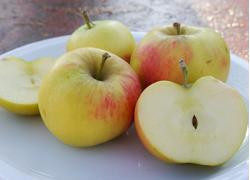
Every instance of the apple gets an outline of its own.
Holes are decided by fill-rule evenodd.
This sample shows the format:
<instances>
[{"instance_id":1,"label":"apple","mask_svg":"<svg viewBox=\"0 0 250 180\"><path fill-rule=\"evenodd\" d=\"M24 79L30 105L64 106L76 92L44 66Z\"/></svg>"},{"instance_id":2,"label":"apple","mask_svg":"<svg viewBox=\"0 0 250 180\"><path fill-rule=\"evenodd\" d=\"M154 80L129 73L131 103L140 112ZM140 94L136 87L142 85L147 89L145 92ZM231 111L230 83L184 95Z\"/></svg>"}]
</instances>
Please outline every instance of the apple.
<instances>
[{"instance_id":1,"label":"apple","mask_svg":"<svg viewBox=\"0 0 250 180\"><path fill-rule=\"evenodd\" d=\"M181 72L178 66L179 59L183 58L190 69L190 73L188 81L189 83L193 83L201 77L204 76L212 76L222 81L226 81L228 76L230 64L230 55L226 44L223 39L219 34L208 28L195 27L183 25L182 26L178 23L174 23L173 26L164 26L154 29L145 35L145 36L135 49L132 55L130 63L132 67L138 75L142 85L144 88L153 83L162 80L166 80L181 83L183 79Z\"/></svg>"},{"instance_id":2,"label":"apple","mask_svg":"<svg viewBox=\"0 0 250 180\"><path fill-rule=\"evenodd\" d=\"M58 59L54 67L46 77L42 83L39 93L39 107L43 121L52 134L64 143L72 146L83 147L91 146L106 142L118 136L127 130L132 122L135 105L141 91L140 83L138 77L129 64L116 55L97 48L81 48L69 52Z\"/></svg>"},{"instance_id":3,"label":"apple","mask_svg":"<svg viewBox=\"0 0 250 180\"><path fill-rule=\"evenodd\" d=\"M130 58L135 46L135 41L130 31L125 25L118 21L111 20L107 20L95 21L91 22L88 17L86 11L83 11L83 17L86 24L80 27L72 34L67 43L67 51L71 51L78 48L89 47L99 48L113 53L120 57L128 62L130 61Z\"/></svg>"},{"instance_id":4,"label":"apple","mask_svg":"<svg viewBox=\"0 0 250 180\"><path fill-rule=\"evenodd\" d=\"M38 90L40 86L41 81L48 72L52 67L55 61L53 58L42 58L32 61L28 62L20 58L14 57L7 57L0 60L0 106L1 106L11 112L24 115L30 115L39 114L38 105Z\"/></svg>"},{"instance_id":5,"label":"apple","mask_svg":"<svg viewBox=\"0 0 250 180\"><path fill-rule=\"evenodd\" d=\"M213 166L222 164L228 160L236 153L243 141L246 133L248 121L248 113L242 97L236 90L219 80L211 76L206 76L199 79L191 86L185 81L185 87L170 81L160 81L153 84L146 88L140 96L136 105L135 116L135 124L137 132L142 142L149 151L158 158L167 162L178 163L191 163L203 165Z\"/></svg>"}]
</instances>

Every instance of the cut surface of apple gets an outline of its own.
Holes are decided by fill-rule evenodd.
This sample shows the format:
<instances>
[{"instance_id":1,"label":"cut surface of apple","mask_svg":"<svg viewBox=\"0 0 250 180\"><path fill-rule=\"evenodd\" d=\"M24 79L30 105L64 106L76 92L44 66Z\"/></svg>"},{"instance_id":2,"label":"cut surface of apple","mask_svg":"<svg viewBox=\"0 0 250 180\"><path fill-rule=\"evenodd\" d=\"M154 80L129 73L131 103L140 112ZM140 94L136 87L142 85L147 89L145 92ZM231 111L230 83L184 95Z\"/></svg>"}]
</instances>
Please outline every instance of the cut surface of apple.
<instances>
[{"instance_id":1,"label":"cut surface of apple","mask_svg":"<svg viewBox=\"0 0 250 180\"><path fill-rule=\"evenodd\" d=\"M0 60L0 105L9 111L19 114L30 115L39 114L38 105L38 101L37 97L38 95L38 91L42 78L46 75L53 65L55 61L53 58L42 58L32 61L28 62L22 59L14 57L8 57Z\"/></svg>"},{"instance_id":2,"label":"cut surface of apple","mask_svg":"<svg viewBox=\"0 0 250 180\"><path fill-rule=\"evenodd\" d=\"M136 106L135 121L137 131L143 143L150 152L159 158L168 162L183 163L191 163L203 165L219 165L230 159L237 151L244 139L247 129L248 113L246 107L242 98L238 92L224 83L210 76L206 76L197 80L189 89L169 81L160 81L153 84L144 90L139 99Z\"/></svg>"}]
</instances>

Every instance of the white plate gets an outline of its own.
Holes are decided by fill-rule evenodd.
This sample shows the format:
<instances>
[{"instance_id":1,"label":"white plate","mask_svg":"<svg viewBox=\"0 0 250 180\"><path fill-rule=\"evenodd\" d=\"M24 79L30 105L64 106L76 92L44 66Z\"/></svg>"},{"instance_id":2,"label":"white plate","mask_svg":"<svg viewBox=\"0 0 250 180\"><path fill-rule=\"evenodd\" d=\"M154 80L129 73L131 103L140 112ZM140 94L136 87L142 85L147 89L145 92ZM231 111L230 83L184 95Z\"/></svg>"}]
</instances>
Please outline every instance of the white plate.
<instances>
[{"instance_id":1,"label":"white plate","mask_svg":"<svg viewBox=\"0 0 250 180\"><path fill-rule=\"evenodd\" d=\"M140 142L133 127L127 133L116 139L108 143L90 148L73 148L63 144L50 134L41 121L40 117L30 117L14 115L0 108L0 179L9 179L13 180L18 179L26 180L31 179L57 179L62 180L66 179L71 180L85 179L89 180L96 179L109 179L107 180L116 179L156 180L175 179L247 179L248 175L248 161L249 157L248 152L248 135L238 153L227 163L220 167L208 167L192 165L188 164L184 165L177 165L164 163L150 155ZM4 54L0 57L14 55L30 60L43 56L48 56L57 57L65 51L65 46L68 36L49 39L27 45ZM228 83L238 89L248 105L248 63L233 55L231 56L232 62ZM144 33L133 33L137 41L141 39Z\"/></svg>"}]
</instances>

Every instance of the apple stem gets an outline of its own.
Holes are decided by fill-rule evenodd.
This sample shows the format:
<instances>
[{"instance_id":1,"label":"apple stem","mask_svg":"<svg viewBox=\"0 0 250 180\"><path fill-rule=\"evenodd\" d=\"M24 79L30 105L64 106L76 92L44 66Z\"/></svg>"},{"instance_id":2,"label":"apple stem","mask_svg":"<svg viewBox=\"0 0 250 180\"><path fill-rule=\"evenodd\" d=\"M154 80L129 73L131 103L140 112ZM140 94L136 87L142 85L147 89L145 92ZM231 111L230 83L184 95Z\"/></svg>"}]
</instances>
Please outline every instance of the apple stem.
<instances>
[{"instance_id":1,"label":"apple stem","mask_svg":"<svg viewBox=\"0 0 250 180\"><path fill-rule=\"evenodd\" d=\"M180 23L176 22L174 24L173 22L173 27L176 29L177 35L180 35L181 25Z\"/></svg>"},{"instance_id":2,"label":"apple stem","mask_svg":"<svg viewBox=\"0 0 250 180\"><path fill-rule=\"evenodd\" d=\"M188 79L188 69L186 64L184 60L182 58L179 62L180 67L182 71L184 79L183 84L183 85L185 88L189 88Z\"/></svg>"},{"instance_id":3,"label":"apple stem","mask_svg":"<svg viewBox=\"0 0 250 180\"><path fill-rule=\"evenodd\" d=\"M99 71L98 70L97 78L95 79L101 80L101 74L105 63L107 59L111 57L107 52L102 55L102 60Z\"/></svg>"},{"instance_id":4,"label":"apple stem","mask_svg":"<svg viewBox=\"0 0 250 180\"><path fill-rule=\"evenodd\" d=\"M94 23L91 22L87 13L87 11L82 11L81 14L84 20L84 21L86 24L89 30L90 29L94 26Z\"/></svg>"}]
</instances>

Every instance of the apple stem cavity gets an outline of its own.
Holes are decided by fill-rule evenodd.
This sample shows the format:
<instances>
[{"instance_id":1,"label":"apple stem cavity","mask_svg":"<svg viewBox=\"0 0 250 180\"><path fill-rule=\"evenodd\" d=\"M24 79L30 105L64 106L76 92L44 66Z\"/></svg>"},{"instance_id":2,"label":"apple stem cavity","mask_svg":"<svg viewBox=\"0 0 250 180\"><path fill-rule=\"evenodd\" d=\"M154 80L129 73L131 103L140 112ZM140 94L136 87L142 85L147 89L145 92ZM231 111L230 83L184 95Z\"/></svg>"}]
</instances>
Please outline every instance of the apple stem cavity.
<instances>
[{"instance_id":1,"label":"apple stem cavity","mask_svg":"<svg viewBox=\"0 0 250 180\"><path fill-rule=\"evenodd\" d=\"M180 35L181 25L180 23L176 22L172 24L174 25L173 26L176 30L176 34L179 35Z\"/></svg>"},{"instance_id":2,"label":"apple stem cavity","mask_svg":"<svg viewBox=\"0 0 250 180\"><path fill-rule=\"evenodd\" d=\"M188 84L188 69L186 64L184 60L182 58L179 62L180 67L182 71L184 79L183 84L183 85L185 88L189 88L190 86L190 84Z\"/></svg>"},{"instance_id":3,"label":"apple stem cavity","mask_svg":"<svg viewBox=\"0 0 250 180\"><path fill-rule=\"evenodd\" d=\"M87 13L87 11L82 11L81 14L83 18L85 23L86 23L88 29L89 29L93 28L94 24L94 23L91 22Z\"/></svg>"},{"instance_id":4,"label":"apple stem cavity","mask_svg":"<svg viewBox=\"0 0 250 180\"><path fill-rule=\"evenodd\" d=\"M98 80L102 80L101 76L104 65L107 59L111 57L107 52L102 55L102 60L99 71L98 72L96 78Z\"/></svg>"}]
</instances>

